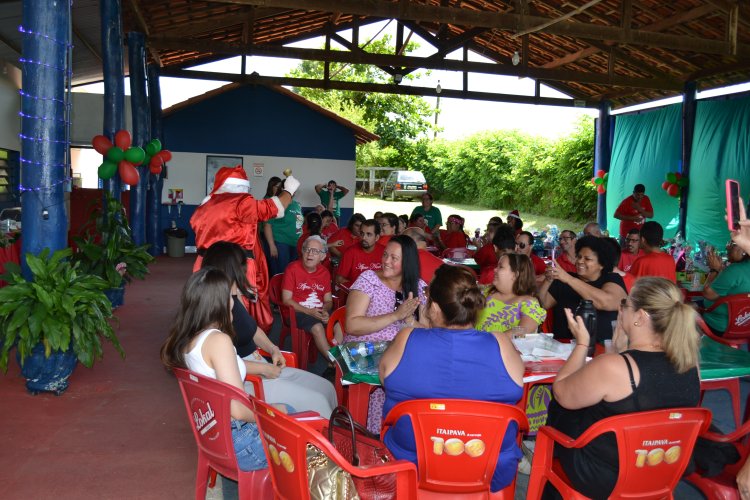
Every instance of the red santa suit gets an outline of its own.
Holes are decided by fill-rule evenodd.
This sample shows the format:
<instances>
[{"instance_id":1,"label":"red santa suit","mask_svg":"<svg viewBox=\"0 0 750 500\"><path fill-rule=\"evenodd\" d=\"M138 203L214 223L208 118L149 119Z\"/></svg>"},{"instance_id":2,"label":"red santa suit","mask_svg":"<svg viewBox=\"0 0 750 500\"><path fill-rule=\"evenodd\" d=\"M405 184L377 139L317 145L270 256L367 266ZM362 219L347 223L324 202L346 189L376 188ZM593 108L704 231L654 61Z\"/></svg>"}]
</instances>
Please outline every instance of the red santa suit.
<instances>
[{"instance_id":1,"label":"red santa suit","mask_svg":"<svg viewBox=\"0 0 750 500\"><path fill-rule=\"evenodd\" d=\"M202 253L213 244L219 241L237 243L245 249L247 257L247 277L249 284L257 289L257 301L253 304L244 298L246 307L261 328L269 332L273 322L273 318L270 307L268 285L269 281L267 267L264 254L258 240L258 223L283 215L284 208L277 196L259 201L248 193L250 185L246 173L241 165L233 168L223 167L216 173L213 190L196 210L191 218L190 223L195 233L198 256L194 265L193 272L201 268Z\"/></svg>"}]
</instances>

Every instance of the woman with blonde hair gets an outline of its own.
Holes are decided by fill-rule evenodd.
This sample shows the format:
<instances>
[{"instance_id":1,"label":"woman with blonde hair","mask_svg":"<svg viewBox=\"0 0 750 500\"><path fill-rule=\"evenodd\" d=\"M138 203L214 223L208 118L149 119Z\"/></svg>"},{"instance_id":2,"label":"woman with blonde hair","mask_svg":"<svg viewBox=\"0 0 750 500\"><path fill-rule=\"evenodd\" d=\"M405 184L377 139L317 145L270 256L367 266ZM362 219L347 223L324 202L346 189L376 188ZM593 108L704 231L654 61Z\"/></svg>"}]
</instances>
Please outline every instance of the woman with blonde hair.
<instances>
[{"instance_id":1,"label":"woman with blonde hair","mask_svg":"<svg viewBox=\"0 0 750 500\"><path fill-rule=\"evenodd\" d=\"M503 332L515 327L523 327L527 333L535 332L539 325L546 319L546 312L534 295L536 288L534 269L531 260L527 255L508 253L500 256L494 271L494 279L487 295L485 305L477 317L476 327L481 330Z\"/></svg>"},{"instance_id":2,"label":"woman with blonde hair","mask_svg":"<svg viewBox=\"0 0 750 500\"><path fill-rule=\"evenodd\" d=\"M586 356L590 337L580 317L574 317L569 308L565 310L569 326L577 342L570 357L560 371L553 385L554 399L550 406L547 424L576 439L596 422L613 415L668 408L698 406L700 385L698 370L700 336L696 326L696 311L682 301L682 295L676 285L663 278L646 276L636 282L629 297L622 300L613 341L618 352L598 356L586 364ZM589 498L606 498L613 489L618 477L618 452L614 436L606 433L579 450L556 447L555 451L569 479L576 489Z\"/></svg>"}]
</instances>

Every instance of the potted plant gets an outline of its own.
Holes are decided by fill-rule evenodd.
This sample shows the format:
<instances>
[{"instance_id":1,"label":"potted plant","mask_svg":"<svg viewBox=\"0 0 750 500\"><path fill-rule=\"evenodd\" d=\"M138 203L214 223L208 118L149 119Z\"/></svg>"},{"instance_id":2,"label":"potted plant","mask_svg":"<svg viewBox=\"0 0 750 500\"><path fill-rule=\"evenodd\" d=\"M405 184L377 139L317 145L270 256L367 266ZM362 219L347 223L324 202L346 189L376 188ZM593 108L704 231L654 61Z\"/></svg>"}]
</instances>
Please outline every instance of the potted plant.
<instances>
[{"instance_id":1,"label":"potted plant","mask_svg":"<svg viewBox=\"0 0 750 500\"><path fill-rule=\"evenodd\" d=\"M122 204L107 194L104 201L104 207L95 209L92 213L91 217L81 230L81 236L73 238L78 248L73 257L74 262L79 263L82 271L101 277L109 284L107 294L114 309L124 303L124 285L134 278L143 279L148 272L148 265L154 258L147 252L148 244L137 246L133 240L131 230Z\"/></svg>"},{"instance_id":2,"label":"potted plant","mask_svg":"<svg viewBox=\"0 0 750 500\"><path fill-rule=\"evenodd\" d=\"M28 280L23 276L20 266L14 263L6 263L6 273L1 277L9 284L0 289L0 331L2 335L0 345L0 369L7 371L9 352L15 346L22 373L27 379L26 388L33 394L44 391L60 394L68 387L68 379L79 360L84 366L91 367L95 360L103 357L101 338L111 342L124 358L124 353L111 325L112 308L103 291L109 286L102 278L82 272L78 264L70 262L72 252L70 248L56 251L50 258L49 249L44 249L38 257L27 253L26 261L32 277Z\"/></svg>"}]
</instances>

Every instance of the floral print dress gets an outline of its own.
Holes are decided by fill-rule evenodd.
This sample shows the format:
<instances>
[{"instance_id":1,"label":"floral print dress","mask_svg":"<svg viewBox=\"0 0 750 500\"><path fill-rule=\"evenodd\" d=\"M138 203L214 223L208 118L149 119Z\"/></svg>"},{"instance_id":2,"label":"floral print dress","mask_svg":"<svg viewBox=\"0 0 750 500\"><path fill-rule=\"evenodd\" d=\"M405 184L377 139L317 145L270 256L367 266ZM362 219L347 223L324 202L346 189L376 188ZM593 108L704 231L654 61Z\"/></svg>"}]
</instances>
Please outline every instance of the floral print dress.
<instances>
[{"instance_id":1,"label":"floral print dress","mask_svg":"<svg viewBox=\"0 0 750 500\"><path fill-rule=\"evenodd\" d=\"M522 317L531 317L538 325L544 322L546 315L546 311L541 305L536 298L532 298L518 301L513 303L506 303L496 298L488 297L486 303L485 308L479 313L476 324L476 329L491 332L503 332L520 325Z\"/></svg>"}]
</instances>

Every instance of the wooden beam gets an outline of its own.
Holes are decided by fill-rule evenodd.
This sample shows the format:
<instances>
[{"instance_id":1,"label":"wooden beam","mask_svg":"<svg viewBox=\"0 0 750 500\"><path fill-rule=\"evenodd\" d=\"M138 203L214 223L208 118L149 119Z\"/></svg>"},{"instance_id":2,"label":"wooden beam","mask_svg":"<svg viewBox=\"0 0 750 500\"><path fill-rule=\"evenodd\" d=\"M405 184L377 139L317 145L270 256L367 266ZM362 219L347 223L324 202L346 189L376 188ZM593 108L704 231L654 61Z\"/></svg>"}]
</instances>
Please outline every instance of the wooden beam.
<instances>
[{"instance_id":1,"label":"wooden beam","mask_svg":"<svg viewBox=\"0 0 750 500\"><path fill-rule=\"evenodd\" d=\"M85 46L100 62L103 61L102 55L100 53L93 45L80 31L74 23L72 23L72 31L75 36L79 39L83 46Z\"/></svg>"},{"instance_id":2,"label":"wooden beam","mask_svg":"<svg viewBox=\"0 0 750 500\"><path fill-rule=\"evenodd\" d=\"M737 42L739 15L739 4L735 4L731 10L727 14L727 42L729 43L731 55L736 55L737 51Z\"/></svg>"},{"instance_id":3,"label":"wooden beam","mask_svg":"<svg viewBox=\"0 0 750 500\"><path fill-rule=\"evenodd\" d=\"M392 84L383 84L336 81L324 82L323 80L285 77L266 77L255 74L246 75L185 70L177 70L166 68L161 71L161 76L218 81L239 82L249 84L257 84L271 86L286 86L358 91L363 92L373 92L404 95L425 96L437 97L436 89L432 87L403 86ZM465 91L448 89L441 89L440 98L453 98L500 102L557 106L566 107L597 107L599 102L574 99L552 98L497 93Z\"/></svg>"},{"instance_id":4,"label":"wooden beam","mask_svg":"<svg viewBox=\"0 0 750 500\"><path fill-rule=\"evenodd\" d=\"M138 25L140 29L148 39L150 32L148 25L138 3L138 0L129 0L129 4L133 11ZM156 63L157 67L161 68L162 64L160 56L157 50L151 46L147 46L150 54Z\"/></svg>"},{"instance_id":5,"label":"wooden beam","mask_svg":"<svg viewBox=\"0 0 750 500\"><path fill-rule=\"evenodd\" d=\"M360 0L211 0L212 2L271 7L279 7L309 11L333 12L338 11L358 15L383 17L393 19L453 24L465 26L499 29L515 33L553 20L545 17L485 11L420 4L412 2L393 2L386 0L369 0L365 2ZM610 41L625 44L658 47L674 50L712 54L729 54L730 48L728 42L695 37L651 32L634 28L626 33L621 27L607 26L568 20L544 28L541 32L576 38ZM742 44L738 46L738 54L750 54L750 46Z\"/></svg>"},{"instance_id":6,"label":"wooden beam","mask_svg":"<svg viewBox=\"0 0 750 500\"><path fill-rule=\"evenodd\" d=\"M575 81L586 83L667 90L681 90L681 83L671 80L656 78L634 78L622 76L612 76L601 73L590 73L566 70L552 70L541 68L501 65L503 64L443 59L434 59L410 56L397 56L389 54L375 54L366 52L332 51L294 47L262 46L243 46L217 41L174 38L151 36L148 42L154 46L163 49L209 52L216 54L238 55L242 54L321 61L399 67L457 71L534 78L559 81Z\"/></svg>"},{"instance_id":7,"label":"wooden beam","mask_svg":"<svg viewBox=\"0 0 750 500\"><path fill-rule=\"evenodd\" d=\"M587 47L587 48L579 50L575 52L567 54L541 66L543 68L552 69L572 63L598 53L602 51L602 49L595 47Z\"/></svg>"}]
</instances>

